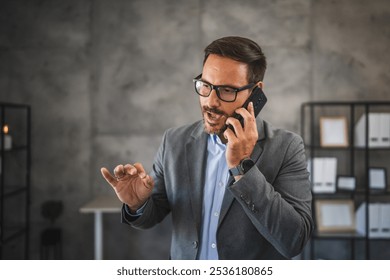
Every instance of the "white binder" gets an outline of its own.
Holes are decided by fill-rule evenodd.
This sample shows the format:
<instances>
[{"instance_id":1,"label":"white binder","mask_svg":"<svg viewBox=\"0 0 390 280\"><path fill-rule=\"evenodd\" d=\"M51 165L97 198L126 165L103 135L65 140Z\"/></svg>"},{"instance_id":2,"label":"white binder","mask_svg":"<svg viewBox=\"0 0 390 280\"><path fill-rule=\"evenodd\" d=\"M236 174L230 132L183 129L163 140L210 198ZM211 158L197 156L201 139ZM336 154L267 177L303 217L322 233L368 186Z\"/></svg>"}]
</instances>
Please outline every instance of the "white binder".
<instances>
[{"instance_id":1,"label":"white binder","mask_svg":"<svg viewBox=\"0 0 390 280\"><path fill-rule=\"evenodd\" d=\"M380 236L383 238L390 238L390 203L383 203L382 205L381 203L380 227Z\"/></svg>"},{"instance_id":2,"label":"white binder","mask_svg":"<svg viewBox=\"0 0 390 280\"><path fill-rule=\"evenodd\" d=\"M390 238L390 203L369 203L369 238ZM356 212L356 231L364 236L366 235L366 222L365 218L366 212L366 203L362 203Z\"/></svg>"},{"instance_id":3,"label":"white binder","mask_svg":"<svg viewBox=\"0 0 390 280\"><path fill-rule=\"evenodd\" d=\"M380 116L380 132L379 137L380 135L379 143L380 143L382 147L390 147L390 114L386 113L381 113Z\"/></svg>"},{"instance_id":4,"label":"white binder","mask_svg":"<svg viewBox=\"0 0 390 280\"><path fill-rule=\"evenodd\" d=\"M337 158L327 157L317 157L308 161L308 169L311 174L311 178L313 185L313 193L332 193L336 192L337 162ZM313 172L311 172L311 161L313 164Z\"/></svg>"},{"instance_id":5,"label":"white binder","mask_svg":"<svg viewBox=\"0 0 390 280\"><path fill-rule=\"evenodd\" d=\"M368 147L372 148L379 147L390 147L390 113L369 113L368 116L369 127L368 138ZM365 147L366 145L365 133L366 129L366 114L363 114L360 118L355 127L355 146L360 147Z\"/></svg>"}]
</instances>

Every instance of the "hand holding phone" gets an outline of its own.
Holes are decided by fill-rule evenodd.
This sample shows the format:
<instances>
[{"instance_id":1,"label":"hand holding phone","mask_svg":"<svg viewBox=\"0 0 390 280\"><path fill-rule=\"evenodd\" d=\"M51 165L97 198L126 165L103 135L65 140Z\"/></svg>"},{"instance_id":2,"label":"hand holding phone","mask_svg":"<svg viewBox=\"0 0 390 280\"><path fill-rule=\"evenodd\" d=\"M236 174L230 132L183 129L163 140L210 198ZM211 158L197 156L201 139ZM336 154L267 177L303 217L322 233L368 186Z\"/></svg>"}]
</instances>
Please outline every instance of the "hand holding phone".
<instances>
[{"instance_id":1,"label":"hand holding phone","mask_svg":"<svg viewBox=\"0 0 390 280\"><path fill-rule=\"evenodd\" d=\"M254 112L255 118L256 118L266 103L267 99L263 91L260 87L259 88L258 86L253 89L251 94L245 102L242 107L246 109L247 109L250 102L253 102ZM239 120L242 126L243 128L244 126L244 121L243 117L239 114L235 113L233 117ZM234 131L234 129L232 125L228 125L227 127Z\"/></svg>"}]
</instances>

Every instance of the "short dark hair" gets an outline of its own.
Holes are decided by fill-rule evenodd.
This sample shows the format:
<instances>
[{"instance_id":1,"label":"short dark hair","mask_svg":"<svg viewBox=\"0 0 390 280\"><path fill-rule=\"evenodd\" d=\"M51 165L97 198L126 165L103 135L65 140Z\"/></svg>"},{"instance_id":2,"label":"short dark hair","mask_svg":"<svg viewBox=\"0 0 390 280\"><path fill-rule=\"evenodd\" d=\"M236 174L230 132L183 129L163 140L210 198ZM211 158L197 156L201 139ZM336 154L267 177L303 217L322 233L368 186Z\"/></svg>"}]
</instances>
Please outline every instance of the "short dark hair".
<instances>
[{"instance_id":1,"label":"short dark hair","mask_svg":"<svg viewBox=\"0 0 390 280\"><path fill-rule=\"evenodd\" d=\"M258 44L251 40L246 38L235 36L229 36L218 39L214 41L205 48L204 52L205 54L203 64L205 63L207 59L210 54L221 55L219 56L227 57L240 62L246 63L248 66L248 80L251 84L253 82L263 81L266 68L266 58L261 48Z\"/></svg>"}]
</instances>

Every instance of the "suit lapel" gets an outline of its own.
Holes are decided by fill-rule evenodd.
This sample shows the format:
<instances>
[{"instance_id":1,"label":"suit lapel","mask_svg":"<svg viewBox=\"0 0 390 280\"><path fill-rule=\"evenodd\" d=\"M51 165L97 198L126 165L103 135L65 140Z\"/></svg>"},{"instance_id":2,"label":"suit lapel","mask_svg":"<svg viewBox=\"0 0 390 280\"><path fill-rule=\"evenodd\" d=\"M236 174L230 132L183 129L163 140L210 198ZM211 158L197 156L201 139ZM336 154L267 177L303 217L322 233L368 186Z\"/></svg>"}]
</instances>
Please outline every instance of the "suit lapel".
<instances>
[{"instance_id":1,"label":"suit lapel","mask_svg":"<svg viewBox=\"0 0 390 280\"><path fill-rule=\"evenodd\" d=\"M234 199L234 197L227 187L233 184L234 180L232 176L230 176L227 184L223 200L221 208L220 215L218 223L218 227L219 227L232 203Z\"/></svg>"},{"instance_id":2,"label":"suit lapel","mask_svg":"<svg viewBox=\"0 0 390 280\"><path fill-rule=\"evenodd\" d=\"M230 176L226 187L227 189L225 192L221 208L218 226L220 225L229 209L234 199L234 197L227 187L233 184L235 179L231 176ZM257 142L251 155L251 158L256 164L263 150L261 143L261 140L265 139L264 124L262 120L257 122L258 132L259 137Z\"/></svg>"},{"instance_id":3,"label":"suit lapel","mask_svg":"<svg viewBox=\"0 0 390 280\"><path fill-rule=\"evenodd\" d=\"M191 136L186 146L186 157L188 172L190 183L190 200L193 213L198 233L200 235L203 195L205 175L205 170L207 162L207 135L203 129L203 124L200 122L198 126L194 131Z\"/></svg>"}]
</instances>

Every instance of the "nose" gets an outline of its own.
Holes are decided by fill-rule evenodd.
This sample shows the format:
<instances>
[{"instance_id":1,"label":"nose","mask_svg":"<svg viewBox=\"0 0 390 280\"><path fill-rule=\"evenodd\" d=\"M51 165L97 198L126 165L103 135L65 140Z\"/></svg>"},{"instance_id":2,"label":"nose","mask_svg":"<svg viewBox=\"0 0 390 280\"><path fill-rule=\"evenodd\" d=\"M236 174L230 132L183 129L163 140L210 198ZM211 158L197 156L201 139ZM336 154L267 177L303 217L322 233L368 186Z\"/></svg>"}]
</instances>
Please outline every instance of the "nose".
<instances>
[{"instance_id":1,"label":"nose","mask_svg":"<svg viewBox=\"0 0 390 280\"><path fill-rule=\"evenodd\" d=\"M217 94L215 89L213 89L208 97L206 97L206 102L205 102L208 106L209 107L219 107L220 105L220 100Z\"/></svg>"}]
</instances>

